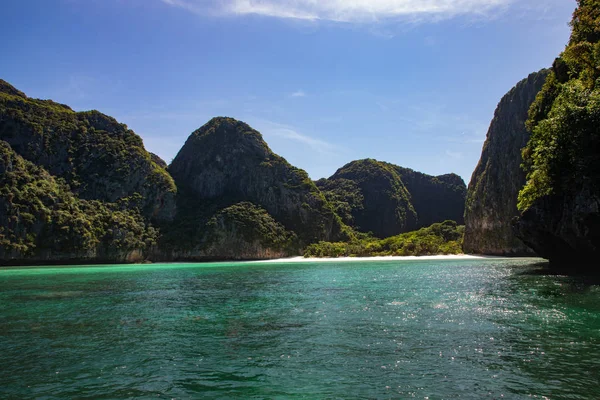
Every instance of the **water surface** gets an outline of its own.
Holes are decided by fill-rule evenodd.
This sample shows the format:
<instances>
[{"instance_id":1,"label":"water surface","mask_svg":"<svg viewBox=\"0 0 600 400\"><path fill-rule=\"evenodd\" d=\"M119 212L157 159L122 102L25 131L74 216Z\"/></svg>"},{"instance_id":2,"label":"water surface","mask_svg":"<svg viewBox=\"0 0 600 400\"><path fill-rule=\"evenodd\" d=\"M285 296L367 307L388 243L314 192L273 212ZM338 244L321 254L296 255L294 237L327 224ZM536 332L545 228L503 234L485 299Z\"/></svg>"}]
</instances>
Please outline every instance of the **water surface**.
<instances>
[{"instance_id":1,"label":"water surface","mask_svg":"<svg viewBox=\"0 0 600 400\"><path fill-rule=\"evenodd\" d=\"M539 263L529 260L433 260L424 261L379 261L375 262L275 264L239 263L3 269L0 273L0 398L89 399L116 398L187 398L350 399L357 398L502 399L600 399L600 287L583 279L539 274Z\"/></svg>"}]
</instances>

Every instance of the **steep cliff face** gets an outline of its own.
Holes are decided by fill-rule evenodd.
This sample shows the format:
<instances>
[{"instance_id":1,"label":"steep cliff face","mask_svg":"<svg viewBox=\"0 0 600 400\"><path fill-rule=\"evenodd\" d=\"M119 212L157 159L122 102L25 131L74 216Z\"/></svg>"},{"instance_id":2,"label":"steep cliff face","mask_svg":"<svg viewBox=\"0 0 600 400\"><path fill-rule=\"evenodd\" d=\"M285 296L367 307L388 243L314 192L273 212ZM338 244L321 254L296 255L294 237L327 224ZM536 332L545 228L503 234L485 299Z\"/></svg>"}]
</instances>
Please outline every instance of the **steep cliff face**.
<instances>
[{"instance_id":1,"label":"steep cliff face","mask_svg":"<svg viewBox=\"0 0 600 400\"><path fill-rule=\"evenodd\" d=\"M16 153L46 170L52 175L64 179L76 196L83 199L110 202L126 199L137 202L145 217L160 221L171 220L175 213L175 185L165 168L153 160L152 155L145 150L141 138L114 119L96 111L75 112L67 106L48 100L31 99L4 81L0 81L0 140L6 141Z\"/></svg>"},{"instance_id":2,"label":"steep cliff face","mask_svg":"<svg viewBox=\"0 0 600 400\"><path fill-rule=\"evenodd\" d=\"M48 100L32 99L0 79L0 228L0 264L100 262L127 262L147 259L162 260L250 259L279 257L296 254L307 244L322 240L343 240L354 234L342 222L305 172L292 166L271 151L258 133L245 124L228 118L216 118L192 134L170 167L182 188L179 194L165 162L144 149L141 138L114 119L96 111L75 112L67 106Z\"/></svg>"},{"instance_id":3,"label":"steep cliff face","mask_svg":"<svg viewBox=\"0 0 600 400\"><path fill-rule=\"evenodd\" d=\"M351 162L339 169L328 179L330 188L334 191L338 183L343 184L349 181L354 183L362 202L354 204L351 208L352 221L357 230L364 232L371 232L376 236L382 238L415 229L417 225L417 215L410 200L410 196L399 175L390 165L371 159L365 159Z\"/></svg>"},{"instance_id":4,"label":"steep cliff face","mask_svg":"<svg viewBox=\"0 0 600 400\"><path fill-rule=\"evenodd\" d=\"M524 166L527 173L527 183L520 193L518 206L524 212L514 225L516 234L539 254L567 271L583 270L597 274L599 270L597 261L600 256L600 43L600 0L578 0L578 7L573 14L571 38L565 50L556 60L540 94L531 108L527 123L532 133L530 140L523 152Z\"/></svg>"},{"instance_id":5,"label":"steep cliff face","mask_svg":"<svg viewBox=\"0 0 600 400\"><path fill-rule=\"evenodd\" d=\"M341 168L329 178L317 181L317 185L324 193L327 199L332 202L336 211L347 224L362 232L372 232L375 236L383 238L395 235L446 220L454 220L462 224L466 187L461 178L453 174L435 177L391 164L370 159L353 161Z\"/></svg>"},{"instance_id":6,"label":"steep cliff face","mask_svg":"<svg viewBox=\"0 0 600 400\"><path fill-rule=\"evenodd\" d=\"M418 227L425 227L437 222L442 222L446 220L451 220L456 222L460 225L464 225L464 211L467 188L461 177L453 173L437 176L433 176L414 171L411 169L394 166L401 178L411 196L411 200L418 217Z\"/></svg>"},{"instance_id":7,"label":"steep cliff face","mask_svg":"<svg viewBox=\"0 0 600 400\"><path fill-rule=\"evenodd\" d=\"M206 222L201 233L202 238L186 248L182 247L176 248L170 256L171 259L188 261L193 260L221 259L236 260L264 259L279 258L288 256L295 253L296 235L286 230L282 225L275 221L267 211L249 202L242 202L228 207L217 212Z\"/></svg>"},{"instance_id":8,"label":"steep cliff face","mask_svg":"<svg viewBox=\"0 0 600 400\"><path fill-rule=\"evenodd\" d=\"M469 183L465 211L465 225L464 252L469 253L499 255L532 255L533 251L514 235L511 224L512 218L520 214L517 208L517 195L526 182L525 174L521 168L521 151L528 142L530 135L525 125L530 107L543 85L548 75L548 70L542 70L521 81L503 97L497 107L484 144L481 157Z\"/></svg>"},{"instance_id":9,"label":"steep cliff face","mask_svg":"<svg viewBox=\"0 0 600 400\"><path fill-rule=\"evenodd\" d=\"M305 172L288 164L286 160L271 151L259 133L244 123L230 118L214 118L191 135L168 169L180 190L179 202L182 215L194 216L190 227L189 217L179 221L179 227L189 232L207 221L220 210L240 202L263 208L278 223L296 235L300 246L322 240L338 240L344 237L344 226L330 205Z\"/></svg>"},{"instance_id":10,"label":"steep cliff face","mask_svg":"<svg viewBox=\"0 0 600 400\"><path fill-rule=\"evenodd\" d=\"M551 261L553 265L568 272L597 272L598 257L600 253L600 196L598 191L593 192L588 188L583 188L572 194L545 196L539 199L523 213L521 217L515 221L516 234L540 256Z\"/></svg>"},{"instance_id":11,"label":"steep cliff face","mask_svg":"<svg viewBox=\"0 0 600 400\"><path fill-rule=\"evenodd\" d=\"M143 259L145 252L155 245L157 238L157 231L146 223L137 210L125 208L123 204L106 203L95 200L82 200L73 195L69 187L42 168L24 159L13 151L8 143L0 140L0 264L45 264L57 262L131 262Z\"/></svg>"}]
</instances>

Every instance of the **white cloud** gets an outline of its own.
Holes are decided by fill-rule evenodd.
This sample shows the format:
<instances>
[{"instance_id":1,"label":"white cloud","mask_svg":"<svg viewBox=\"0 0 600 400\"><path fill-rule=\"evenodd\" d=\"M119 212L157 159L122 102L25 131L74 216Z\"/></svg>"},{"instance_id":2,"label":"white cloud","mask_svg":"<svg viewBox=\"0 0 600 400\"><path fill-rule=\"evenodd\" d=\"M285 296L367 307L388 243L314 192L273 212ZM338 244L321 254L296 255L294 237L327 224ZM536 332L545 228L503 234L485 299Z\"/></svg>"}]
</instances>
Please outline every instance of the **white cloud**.
<instances>
[{"instance_id":1,"label":"white cloud","mask_svg":"<svg viewBox=\"0 0 600 400\"><path fill-rule=\"evenodd\" d=\"M335 154L342 149L341 147L317 138L312 137L298 132L296 128L283 124L271 121L260 119L251 118L253 121L253 125L266 137L273 136L289 140L303 144L309 147L316 152L323 154L331 155Z\"/></svg>"},{"instance_id":2,"label":"white cloud","mask_svg":"<svg viewBox=\"0 0 600 400\"><path fill-rule=\"evenodd\" d=\"M389 19L405 18L410 19L431 19L436 20L450 18L460 15L487 15L503 7L513 3L517 0L161 0L167 4L183 8L201 14L238 15L259 15L286 19L321 20L343 22L371 22Z\"/></svg>"},{"instance_id":3,"label":"white cloud","mask_svg":"<svg viewBox=\"0 0 600 400\"><path fill-rule=\"evenodd\" d=\"M306 97L306 93L303 91L302 90L298 90L290 95L290 97L298 98L299 97Z\"/></svg>"},{"instance_id":4,"label":"white cloud","mask_svg":"<svg viewBox=\"0 0 600 400\"><path fill-rule=\"evenodd\" d=\"M448 150L446 150L445 154L452 159L457 160L461 159L463 158L463 154L459 152L455 152Z\"/></svg>"},{"instance_id":5,"label":"white cloud","mask_svg":"<svg viewBox=\"0 0 600 400\"><path fill-rule=\"evenodd\" d=\"M320 153L327 154L332 154L335 150L336 146L328 142L305 135L299 133L293 129L282 127L277 128L273 129L268 133L274 134L273 135L301 143L306 145L316 151Z\"/></svg>"}]
</instances>

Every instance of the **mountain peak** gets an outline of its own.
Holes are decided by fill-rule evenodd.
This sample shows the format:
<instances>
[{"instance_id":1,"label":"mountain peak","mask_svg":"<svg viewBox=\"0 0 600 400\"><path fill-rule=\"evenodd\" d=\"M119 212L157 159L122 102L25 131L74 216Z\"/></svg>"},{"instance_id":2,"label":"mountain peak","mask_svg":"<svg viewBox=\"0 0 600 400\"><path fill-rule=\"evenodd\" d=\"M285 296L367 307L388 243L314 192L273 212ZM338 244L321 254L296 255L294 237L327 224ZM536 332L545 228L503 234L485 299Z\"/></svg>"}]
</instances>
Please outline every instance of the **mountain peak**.
<instances>
[{"instance_id":1,"label":"mountain peak","mask_svg":"<svg viewBox=\"0 0 600 400\"><path fill-rule=\"evenodd\" d=\"M1 79L0 80L0 93L5 93L10 95L17 96L25 98L27 97L25 94L17 89L9 83Z\"/></svg>"}]
</instances>

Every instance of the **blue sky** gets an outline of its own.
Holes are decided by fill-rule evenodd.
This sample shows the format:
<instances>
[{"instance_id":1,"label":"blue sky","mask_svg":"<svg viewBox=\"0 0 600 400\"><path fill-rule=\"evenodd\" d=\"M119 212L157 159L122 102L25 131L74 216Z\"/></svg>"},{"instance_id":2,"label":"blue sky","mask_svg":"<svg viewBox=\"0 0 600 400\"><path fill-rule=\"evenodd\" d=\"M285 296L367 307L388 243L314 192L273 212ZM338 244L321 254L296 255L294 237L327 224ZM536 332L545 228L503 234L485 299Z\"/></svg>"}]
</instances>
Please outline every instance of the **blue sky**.
<instances>
[{"instance_id":1,"label":"blue sky","mask_svg":"<svg viewBox=\"0 0 600 400\"><path fill-rule=\"evenodd\" d=\"M170 162L191 132L215 116L230 116L246 122L261 132L271 148L294 165L307 170L313 179L329 176L345 163L359 158L374 158L436 175L455 171L467 182L478 160L485 135L498 101L512 86L532 72L549 66L568 41L570 16L577 3L573 0L138 0L17 0L1 2L0 76L32 97L54 99L78 110L97 109L118 119L142 136L148 149Z\"/></svg>"}]
</instances>

